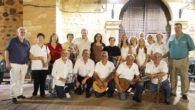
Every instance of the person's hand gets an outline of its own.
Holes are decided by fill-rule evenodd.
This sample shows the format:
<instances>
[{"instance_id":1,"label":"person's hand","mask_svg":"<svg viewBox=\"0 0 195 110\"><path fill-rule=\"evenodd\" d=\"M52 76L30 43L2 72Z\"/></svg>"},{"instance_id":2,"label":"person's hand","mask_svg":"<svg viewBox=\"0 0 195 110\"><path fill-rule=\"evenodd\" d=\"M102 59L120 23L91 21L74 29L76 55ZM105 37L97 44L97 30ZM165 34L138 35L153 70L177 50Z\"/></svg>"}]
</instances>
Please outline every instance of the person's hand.
<instances>
[{"instance_id":1,"label":"person's hand","mask_svg":"<svg viewBox=\"0 0 195 110\"><path fill-rule=\"evenodd\" d=\"M80 85L79 81L76 81L76 87L79 87Z\"/></svg>"},{"instance_id":2,"label":"person's hand","mask_svg":"<svg viewBox=\"0 0 195 110\"><path fill-rule=\"evenodd\" d=\"M153 76L152 74L148 74L147 76L150 80L151 78L152 80Z\"/></svg>"},{"instance_id":3,"label":"person's hand","mask_svg":"<svg viewBox=\"0 0 195 110\"><path fill-rule=\"evenodd\" d=\"M104 87L107 87L108 85L108 83L107 82L103 82Z\"/></svg>"},{"instance_id":4,"label":"person's hand","mask_svg":"<svg viewBox=\"0 0 195 110\"><path fill-rule=\"evenodd\" d=\"M82 81L82 84L85 84L87 79L88 78L84 78Z\"/></svg>"},{"instance_id":5,"label":"person's hand","mask_svg":"<svg viewBox=\"0 0 195 110\"><path fill-rule=\"evenodd\" d=\"M117 89L119 93L123 92L121 86L118 86Z\"/></svg>"},{"instance_id":6,"label":"person's hand","mask_svg":"<svg viewBox=\"0 0 195 110\"><path fill-rule=\"evenodd\" d=\"M11 70L12 66L11 68L11 64L6 62L6 68L9 70Z\"/></svg>"},{"instance_id":7,"label":"person's hand","mask_svg":"<svg viewBox=\"0 0 195 110\"><path fill-rule=\"evenodd\" d=\"M60 80L66 83L67 81L67 80L61 77L60 77L59 81Z\"/></svg>"}]
</instances>

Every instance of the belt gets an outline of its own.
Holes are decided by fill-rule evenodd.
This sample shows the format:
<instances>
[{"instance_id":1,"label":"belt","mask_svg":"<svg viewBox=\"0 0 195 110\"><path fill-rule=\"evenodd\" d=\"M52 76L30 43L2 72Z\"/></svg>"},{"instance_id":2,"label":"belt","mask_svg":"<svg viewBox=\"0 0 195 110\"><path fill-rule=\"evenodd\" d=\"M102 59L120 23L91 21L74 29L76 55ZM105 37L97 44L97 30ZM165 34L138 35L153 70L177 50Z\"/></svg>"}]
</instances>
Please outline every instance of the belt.
<instances>
[{"instance_id":1,"label":"belt","mask_svg":"<svg viewBox=\"0 0 195 110\"><path fill-rule=\"evenodd\" d=\"M172 58L175 60L180 60L186 58L186 57L182 58Z\"/></svg>"}]
</instances>

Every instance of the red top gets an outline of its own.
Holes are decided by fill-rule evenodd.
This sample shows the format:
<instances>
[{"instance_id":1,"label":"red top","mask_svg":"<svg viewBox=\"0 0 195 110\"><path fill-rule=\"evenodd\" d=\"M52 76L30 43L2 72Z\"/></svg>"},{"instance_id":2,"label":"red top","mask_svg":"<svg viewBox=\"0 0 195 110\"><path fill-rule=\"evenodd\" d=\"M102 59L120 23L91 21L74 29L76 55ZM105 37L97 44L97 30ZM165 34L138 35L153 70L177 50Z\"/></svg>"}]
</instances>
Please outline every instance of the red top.
<instances>
[{"instance_id":1,"label":"red top","mask_svg":"<svg viewBox=\"0 0 195 110\"><path fill-rule=\"evenodd\" d=\"M61 55L62 48L61 44L57 43L56 48L52 47L51 43L48 43L48 47L50 51L51 57L51 62L53 62L62 56Z\"/></svg>"}]
</instances>

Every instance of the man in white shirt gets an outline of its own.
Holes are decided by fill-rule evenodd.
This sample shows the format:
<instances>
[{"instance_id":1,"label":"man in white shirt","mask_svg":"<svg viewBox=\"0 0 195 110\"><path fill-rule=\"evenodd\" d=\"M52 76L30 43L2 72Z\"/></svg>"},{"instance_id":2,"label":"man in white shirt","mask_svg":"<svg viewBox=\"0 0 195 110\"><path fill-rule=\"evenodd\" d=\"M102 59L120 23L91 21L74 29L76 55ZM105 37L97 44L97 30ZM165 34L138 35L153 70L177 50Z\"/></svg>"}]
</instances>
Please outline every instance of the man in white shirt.
<instances>
[{"instance_id":1,"label":"man in white shirt","mask_svg":"<svg viewBox=\"0 0 195 110\"><path fill-rule=\"evenodd\" d=\"M96 81L100 84L104 86L105 87L109 86L108 87L108 90L106 91L107 95L108 93L108 97L113 97L113 95L115 88L114 77L113 72L115 68L114 64L112 62L108 61L108 52L104 51L103 51L101 55L102 59L101 57L101 61L98 62L95 67L95 71L93 76L95 80ZM105 93L98 93L96 90L95 93L96 97L100 97L104 95L106 93L104 92Z\"/></svg>"},{"instance_id":2,"label":"man in white shirt","mask_svg":"<svg viewBox=\"0 0 195 110\"><path fill-rule=\"evenodd\" d=\"M94 72L95 65L94 61L89 58L89 50L85 49L84 49L82 53L82 58L78 58L76 61L74 68L74 74L78 75L77 76L76 84L77 88L75 91L75 93L79 95L82 94L82 87L85 87L84 85L86 84L86 98L89 98L91 96L90 89L92 87L93 81L92 77Z\"/></svg>"},{"instance_id":3,"label":"man in white shirt","mask_svg":"<svg viewBox=\"0 0 195 110\"><path fill-rule=\"evenodd\" d=\"M69 79L69 74L72 74L73 66L72 62L68 58L68 54L69 54L67 50L62 50L61 54L61 58L57 59L54 63L52 71L52 75L54 78L55 89L58 97L60 98L64 98L64 93L66 93L66 97L69 98L70 98L70 94L68 92L75 87L72 85L72 81L69 80L68 77Z\"/></svg>"},{"instance_id":4,"label":"man in white shirt","mask_svg":"<svg viewBox=\"0 0 195 110\"><path fill-rule=\"evenodd\" d=\"M121 63L118 68L116 72L115 79L116 87L117 85L117 90L119 94L122 93L126 93L130 86L131 84L130 85L126 85L124 86L129 86L129 87L126 87L122 88L122 86L120 82L121 79L123 78L129 81L129 82L132 81L130 82L135 82L135 84L133 84L135 87L135 92L133 97L133 101L134 100L138 102L141 102L141 96L144 84L142 84L144 83L139 81L140 76L139 78L140 73L139 72L138 65L134 63L134 56L131 54L129 54L126 59L126 62ZM124 89L127 88L126 90ZM124 94L126 95L128 94Z\"/></svg>"},{"instance_id":5,"label":"man in white shirt","mask_svg":"<svg viewBox=\"0 0 195 110\"><path fill-rule=\"evenodd\" d=\"M88 32L86 28L85 30L84 27L81 31L81 33L82 37L75 39L74 44L76 44L78 48L79 52L78 58L81 58L82 57L82 53L84 49L90 50L91 43L88 39L87 34L88 36Z\"/></svg>"},{"instance_id":6,"label":"man in white shirt","mask_svg":"<svg viewBox=\"0 0 195 110\"><path fill-rule=\"evenodd\" d=\"M151 90L154 92L158 91L157 90L158 84L161 84L161 87L164 93L165 98L165 102L166 104L170 104L170 88L168 78L168 74L167 76L168 71L168 67L166 62L162 60L162 54L160 50L159 50L155 52L154 51L153 57L153 61L150 62L146 64L146 68L145 72L151 80Z\"/></svg>"}]
</instances>

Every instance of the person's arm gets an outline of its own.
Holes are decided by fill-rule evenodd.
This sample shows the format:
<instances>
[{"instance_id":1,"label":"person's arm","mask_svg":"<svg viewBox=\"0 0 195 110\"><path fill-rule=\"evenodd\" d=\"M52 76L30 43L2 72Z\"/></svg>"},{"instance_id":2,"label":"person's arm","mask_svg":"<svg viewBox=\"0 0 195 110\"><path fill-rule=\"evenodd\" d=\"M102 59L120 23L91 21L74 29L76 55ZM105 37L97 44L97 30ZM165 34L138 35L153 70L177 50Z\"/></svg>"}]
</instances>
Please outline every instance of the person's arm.
<instances>
[{"instance_id":1,"label":"person's arm","mask_svg":"<svg viewBox=\"0 0 195 110\"><path fill-rule=\"evenodd\" d=\"M116 73L114 79L115 82L118 90L118 92L122 92L122 89L119 83L119 75L120 74Z\"/></svg>"},{"instance_id":2,"label":"person's arm","mask_svg":"<svg viewBox=\"0 0 195 110\"><path fill-rule=\"evenodd\" d=\"M189 36L187 40L187 43L189 51L191 51L195 49L195 46L193 41L191 37L192 36L187 35Z\"/></svg>"},{"instance_id":3,"label":"person's arm","mask_svg":"<svg viewBox=\"0 0 195 110\"><path fill-rule=\"evenodd\" d=\"M99 77L97 73L94 71L93 78L96 80L94 81L102 82L102 81Z\"/></svg>"},{"instance_id":4,"label":"person's arm","mask_svg":"<svg viewBox=\"0 0 195 110\"><path fill-rule=\"evenodd\" d=\"M10 70L11 68L10 60L9 51L7 49L5 52L5 58L6 64L6 68Z\"/></svg>"}]
</instances>

